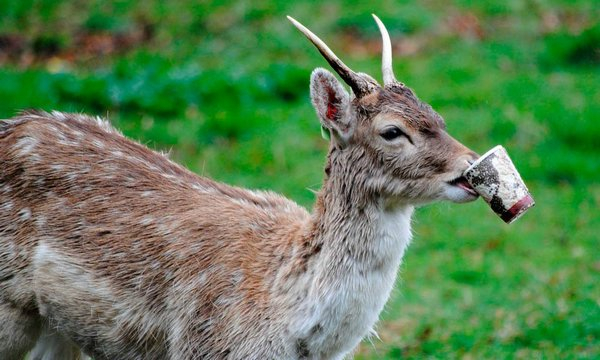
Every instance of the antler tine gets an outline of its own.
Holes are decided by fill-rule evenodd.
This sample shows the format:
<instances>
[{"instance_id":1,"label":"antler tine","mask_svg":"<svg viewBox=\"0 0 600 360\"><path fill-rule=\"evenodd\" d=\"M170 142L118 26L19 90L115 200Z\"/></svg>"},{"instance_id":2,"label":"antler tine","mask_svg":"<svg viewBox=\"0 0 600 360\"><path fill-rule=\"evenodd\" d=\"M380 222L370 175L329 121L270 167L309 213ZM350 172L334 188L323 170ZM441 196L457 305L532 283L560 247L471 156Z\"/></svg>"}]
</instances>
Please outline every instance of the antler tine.
<instances>
[{"instance_id":1,"label":"antler tine","mask_svg":"<svg viewBox=\"0 0 600 360\"><path fill-rule=\"evenodd\" d=\"M372 14L378 26L382 36L382 69L384 86L392 85L398 82L397 81L394 75L392 65L392 50L390 38L389 34L386 28L380 19L374 14Z\"/></svg>"},{"instance_id":2,"label":"antler tine","mask_svg":"<svg viewBox=\"0 0 600 360\"><path fill-rule=\"evenodd\" d=\"M352 70L340 60L330 48L318 37L308 29L296 20L290 16L287 17L297 29L305 35L315 46L330 65L352 89L355 95L359 98L371 92L373 85Z\"/></svg>"}]
</instances>

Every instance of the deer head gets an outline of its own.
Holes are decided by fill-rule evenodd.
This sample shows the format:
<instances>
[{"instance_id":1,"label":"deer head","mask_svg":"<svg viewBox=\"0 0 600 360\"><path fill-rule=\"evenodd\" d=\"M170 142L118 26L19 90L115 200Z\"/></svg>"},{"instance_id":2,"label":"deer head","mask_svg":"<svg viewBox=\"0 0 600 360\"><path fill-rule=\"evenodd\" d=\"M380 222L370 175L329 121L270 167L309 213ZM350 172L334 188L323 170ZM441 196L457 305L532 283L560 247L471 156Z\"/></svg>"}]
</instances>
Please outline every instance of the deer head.
<instances>
[{"instance_id":1,"label":"deer head","mask_svg":"<svg viewBox=\"0 0 600 360\"><path fill-rule=\"evenodd\" d=\"M288 16L289 20L314 44L331 66L352 90L352 94L348 93L334 75L322 68L315 69L311 76L311 98L322 126L330 135L330 148L326 173L331 177L347 174L345 181L357 192L362 192L384 200L387 205L400 204L418 204L438 200L449 200L455 202L465 202L475 200L478 196L461 175L478 155L447 134L444 119L426 103L419 100L413 91L395 78L392 68L392 50L389 35L383 23L373 14L382 35L383 43L382 60L383 86L367 74L354 72L339 59L325 43L300 23Z\"/></svg>"}]
</instances>

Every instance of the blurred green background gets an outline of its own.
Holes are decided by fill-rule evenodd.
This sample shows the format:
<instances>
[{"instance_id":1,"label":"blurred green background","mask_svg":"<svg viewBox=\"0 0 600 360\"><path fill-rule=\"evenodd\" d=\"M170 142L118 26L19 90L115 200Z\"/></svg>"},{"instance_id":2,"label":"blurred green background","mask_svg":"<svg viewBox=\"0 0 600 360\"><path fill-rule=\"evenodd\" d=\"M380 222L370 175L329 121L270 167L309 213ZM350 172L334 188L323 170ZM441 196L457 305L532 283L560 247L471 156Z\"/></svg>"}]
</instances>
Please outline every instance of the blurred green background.
<instances>
[{"instance_id":1,"label":"blurred green background","mask_svg":"<svg viewBox=\"0 0 600 360\"><path fill-rule=\"evenodd\" d=\"M537 206L513 225L506 225L480 201L466 205L436 204L419 209L414 218L414 240L401 267L399 281L378 328L379 336L363 343L355 355L359 359L457 358L584 359L600 358L600 218L598 211L600 200L600 6L596 0L386 1L376 2L308 1L162 1L4 0L0 2L0 117L6 118L25 108L55 109L108 116L125 134L154 148L171 151L173 158L198 173L240 186L275 190L310 208L322 180L326 143L321 139L318 122L310 104L308 84L311 69L327 65L314 48L284 17L291 14L321 36L351 68L380 77L380 36L370 13L376 13L385 22L393 39L396 75L446 119L450 133L480 154L497 144L505 145L537 200Z\"/></svg>"}]
</instances>

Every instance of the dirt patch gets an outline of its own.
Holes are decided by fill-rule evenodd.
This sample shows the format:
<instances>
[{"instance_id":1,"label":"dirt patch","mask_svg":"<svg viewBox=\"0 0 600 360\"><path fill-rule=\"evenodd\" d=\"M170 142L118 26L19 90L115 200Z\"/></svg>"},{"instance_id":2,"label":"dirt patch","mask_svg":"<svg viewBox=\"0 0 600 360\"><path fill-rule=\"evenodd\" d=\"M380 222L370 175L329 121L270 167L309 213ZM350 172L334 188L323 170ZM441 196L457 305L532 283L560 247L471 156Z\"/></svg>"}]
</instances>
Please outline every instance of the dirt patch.
<instances>
[{"instance_id":1,"label":"dirt patch","mask_svg":"<svg viewBox=\"0 0 600 360\"><path fill-rule=\"evenodd\" d=\"M59 60L63 62L85 62L90 60L124 54L140 46L150 43L154 37L155 26L148 22L140 21L126 31L115 31L79 29L67 35L39 34L28 37L19 34L9 33L0 34L0 65L11 64L23 67L34 65L45 65Z\"/></svg>"}]
</instances>

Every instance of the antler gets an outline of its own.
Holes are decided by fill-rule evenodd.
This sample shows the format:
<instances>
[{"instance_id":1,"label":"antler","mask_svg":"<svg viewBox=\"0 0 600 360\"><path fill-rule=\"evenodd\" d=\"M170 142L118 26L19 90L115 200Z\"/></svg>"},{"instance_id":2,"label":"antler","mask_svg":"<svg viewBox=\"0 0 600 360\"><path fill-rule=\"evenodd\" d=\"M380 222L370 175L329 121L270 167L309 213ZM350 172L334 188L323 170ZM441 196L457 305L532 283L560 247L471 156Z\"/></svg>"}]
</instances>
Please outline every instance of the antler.
<instances>
[{"instance_id":1,"label":"antler","mask_svg":"<svg viewBox=\"0 0 600 360\"><path fill-rule=\"evenodd\" d=\"M389 34L387 30L381 20L374 14L372 14L378 26L382 36L382 70L383 76L384 86L391 86L399 84L394 75L392 65L392 50L390 38Z\"/></svg>"},{"instance_id":2,"label":"antler","mask_svg":"<svg viewBox=\"0 0 600 360\"><path fill-rule=\"evenodd\" d=\"M304 34L317 48L330 65L352 89L355 95L359 98L372 92L375 88L374 84L370 81L352 70L340 60L324 42L313 33L300 23L291 17L287 16L294 26Z\"/></svg>"}]
</instances>

